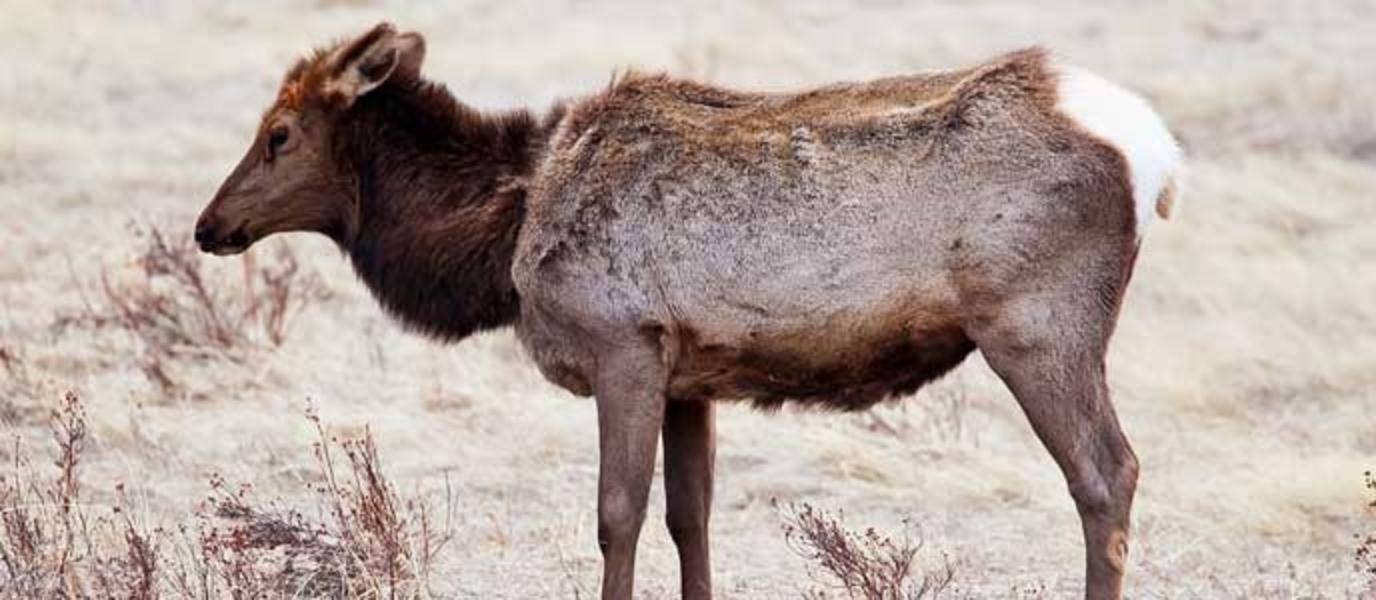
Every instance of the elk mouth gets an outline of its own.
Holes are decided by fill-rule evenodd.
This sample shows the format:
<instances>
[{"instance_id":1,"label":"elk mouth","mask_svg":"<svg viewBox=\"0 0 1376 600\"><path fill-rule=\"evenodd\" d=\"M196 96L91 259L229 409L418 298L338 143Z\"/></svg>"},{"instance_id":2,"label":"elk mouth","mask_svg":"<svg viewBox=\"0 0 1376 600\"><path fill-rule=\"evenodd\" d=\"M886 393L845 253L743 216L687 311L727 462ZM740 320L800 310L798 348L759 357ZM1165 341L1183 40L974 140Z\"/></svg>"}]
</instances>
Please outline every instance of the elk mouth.
<instances>
[{"instance_id":1,"label":"elk mouth","mask_svg":"<svg viewBox=\"0 0 1376 600\"><path fill-rule=\"evenodd\" d=\"M240 226L226 236L218 240L201 244L201 251L220 256L227 256L242 253L251 245L251 239L244 226Z\"/></svg>"}]
</instances>

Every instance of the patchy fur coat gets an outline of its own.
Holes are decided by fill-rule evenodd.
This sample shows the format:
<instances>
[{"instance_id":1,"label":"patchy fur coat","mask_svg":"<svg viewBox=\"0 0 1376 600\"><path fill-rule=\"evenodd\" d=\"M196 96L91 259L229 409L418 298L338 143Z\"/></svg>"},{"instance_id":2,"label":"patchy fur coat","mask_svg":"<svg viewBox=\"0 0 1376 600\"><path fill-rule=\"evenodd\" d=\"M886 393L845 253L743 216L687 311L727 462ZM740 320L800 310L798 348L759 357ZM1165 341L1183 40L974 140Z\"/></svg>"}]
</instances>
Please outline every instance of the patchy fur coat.
<instances>
[{"instance_id":1,"label":"patchy fur coat","mask_svg":"<svg viewBox=\"0 0 1376 600\"><path fill-rule=\"evenodd\" d=\"M515 283L523 299L520 335L549 378L578 393L589 394L594 352L569 341L585 338L584 326L631 327L657 338L673 367L670 399L745 397L767 407L792 399L857 410L893 394L907 393L955 366L974 348L961 325L999 302L1030 269L1089 267L1054 262L1070 236L1117 238L1121 253L1100 260L1128 262L1134 253L1134 209L1123 156L1056 111L1056 76L1043 52L1030 49L966 70L836 85L796 95L739 93L661 76L627 75L601 94L569 106L533 176L514 266Z\"/></svg>"}]
</instances>

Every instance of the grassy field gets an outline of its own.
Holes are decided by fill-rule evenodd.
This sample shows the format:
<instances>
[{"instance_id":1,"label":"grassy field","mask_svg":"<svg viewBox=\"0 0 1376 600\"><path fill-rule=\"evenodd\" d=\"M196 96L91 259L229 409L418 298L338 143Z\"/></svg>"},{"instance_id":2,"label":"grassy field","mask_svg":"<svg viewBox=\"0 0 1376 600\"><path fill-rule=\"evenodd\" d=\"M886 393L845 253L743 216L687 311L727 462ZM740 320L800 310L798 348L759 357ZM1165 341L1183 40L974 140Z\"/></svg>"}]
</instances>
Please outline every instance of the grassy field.
<instances>
[{"instance_id":1,"label":"grassy field","mask_svg":"<svg viewBox=\"0 0 1376 600\"><path fill-rule=\"evenodd\" d=\"M84 403L79 506L114 529L94 537L123 544L120 531L141 531L162 554L156 581L166 597L180 597L171 576L204 555L204 523L247 483L254 506L291 510L348 541L348 507L371 489L354 488L348 450L370 431L397 505L406 569L419 570L417 502L426 502L435 540L453 535L430 562L428 588L435 598L591 598L601 567L595 539L596 434L593 405L543 382L508 331L445 348L407 334L382 315L330 242L296 235L260 244L246 259L220 260L184 252L194 217L239 156L287 65L309 47L387 19L429 38L426 72L478 107L537 106L604 86L614 69L633 65L763 90L968 64L1001 51L1036 43L1150 96L1189 150L1190 175L1182 211L1147 234L1108 367L1119 414L1142 462L1127 586L1132 598L1344 598L1376 593L1376 584L1353 565L1359 536L1376 531L1362 472L1376 467L1376 81L1376 9L1368 2L922 2L730 2L663 3L476 1L422 7L360 1L233 3L151 1L0 2L0 414L6 491L20 476L57 499L50 413L71 389ZM1062 479L1007 393L978 357L913 398L858 415L754 413L743 405L722 408L713 550L717 591L725 598L796 598L812 586L808 565L786 543L777 501L844 511L847 524L921 536L923 568L950 559L960 595L1067 598L1079 593L1082 557L1078 520ZM640 552L638 590L647 597L674 597L678 578L658 483ZM336 487L321 469L320 449L335 449ZM0 564L0 593L17 594L18 586ZM89 549L64 559L95 561Z\"/></svg>"}]
</instances>

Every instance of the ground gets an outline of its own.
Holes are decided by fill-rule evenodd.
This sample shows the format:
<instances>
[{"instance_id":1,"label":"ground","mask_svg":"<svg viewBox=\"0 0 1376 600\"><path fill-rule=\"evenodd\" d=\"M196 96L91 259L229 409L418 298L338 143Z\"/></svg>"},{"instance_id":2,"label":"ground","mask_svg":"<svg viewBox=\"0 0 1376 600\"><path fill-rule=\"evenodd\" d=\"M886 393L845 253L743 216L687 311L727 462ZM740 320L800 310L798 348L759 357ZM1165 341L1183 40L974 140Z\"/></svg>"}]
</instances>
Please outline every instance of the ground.
<instances>
[{"instance_id":1,"label":"ground","mask_svg":"<svg viewBox=\"0 0 1376 600\"><path fill-rule=\"evenodd\" d=\"M70 388L86 402L92 437L81 471L87 495L99 501L123 483L146 522L174 525L196 510L214 473L290 504L310 501L312 405L335 436L371 429L397 493L434 498L447 481L458 509L455 540L441 554L430 587L437 598L590 597L600 571L595 536L596 433L593 406L544 382L507 331L444 347L405 332L382 315L329 241L305 235L284 236L252 251L262 265L288 247L317 287L289 320L280 346L257 334L234 353L184 344L154 358L147 339L97 318L112 311L106 290L141 286L136 260L149 241L135 229L156 226L177 242L240 155L287 65L308 47L386 19L424 34L430 45L424 71L479 108L544 105L604 86L618 67L657 69L742 87L776 90L966 64L1034 43L1144 93L1187 146L1190 173L1176 217L1148 230L1109 361L1110 383L1124 427L1142 462L1126 588L1130 598L1353 597L1366 587L1353 565L1354 535L1372 529L1361 476L1376 461L1376 114L1373 110L1376 13L1368 2L924 2L741 2L661 3L478 1L419 6L355 1L266 3L2 1L0 10L0 357L5 429L47 467L46 414ZM784 542L775 500L844 510L847 522L896 532L907 519L925 540L924 561L950 556L960 589L976 597L1077 595L1083 562L1077 517L1062 480L1010 397L977 356L939 384L867 414L756 413L744 405L722 407L713 552L717 592L725 598L794 598L810 586L805 563ZM638 591L648 597L674 597L677 578L658 482L638 564ZM243 286L244 259L203 258L202 267L215 294Z\"/></svg>"}]
</instances>

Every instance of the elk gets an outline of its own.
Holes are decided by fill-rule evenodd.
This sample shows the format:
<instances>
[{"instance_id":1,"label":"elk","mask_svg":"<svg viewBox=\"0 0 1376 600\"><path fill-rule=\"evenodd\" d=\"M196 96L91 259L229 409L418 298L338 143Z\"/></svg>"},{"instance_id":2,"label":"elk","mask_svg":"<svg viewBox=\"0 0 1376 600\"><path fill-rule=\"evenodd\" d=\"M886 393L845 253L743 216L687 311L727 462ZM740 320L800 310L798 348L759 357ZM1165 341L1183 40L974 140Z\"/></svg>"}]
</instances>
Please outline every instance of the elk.
<instances>
[{"instance_id":1,"label":"elk","mask_svg":"<svg viewBox=\"0 0 1376 600\"><path fill-rule=\"evenodd\" d=\"M548 380L579 395L595 397L599 433L598 528L604 600L631 598L636 549L661 436L669 532L677 547L684 598L711 597L708 531L715 454L713 400L746 399L765 409L793 403L852 412L919 389L978 349L1012 393L1063 473L1083 524L1087 599L1120 598L1138 462L1116 419L1105 377L1105 354L1145 229L1155 215L1168 217L1183 173L1181 152L1160 117L1138 96L1035 48L1006 54L974 67L823 87L800 93L744 93L661 75L625 74L597 93L558 103L541 117L527 110L488 114L470 108L421 75L425 40L383 22L361 36L316 51L291 67L242 159L195 224L195 238L204 252L233 255L274 232L314 231L334 239L384 310L411 329L447 342L479 331L512 326L526 351Z\"/></svg>"}]
</instances>

